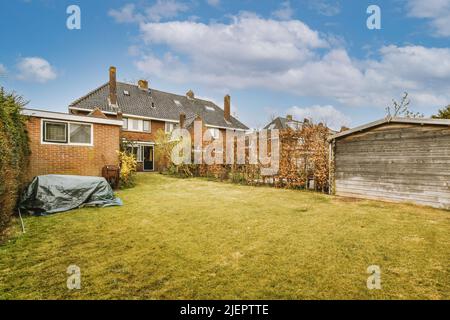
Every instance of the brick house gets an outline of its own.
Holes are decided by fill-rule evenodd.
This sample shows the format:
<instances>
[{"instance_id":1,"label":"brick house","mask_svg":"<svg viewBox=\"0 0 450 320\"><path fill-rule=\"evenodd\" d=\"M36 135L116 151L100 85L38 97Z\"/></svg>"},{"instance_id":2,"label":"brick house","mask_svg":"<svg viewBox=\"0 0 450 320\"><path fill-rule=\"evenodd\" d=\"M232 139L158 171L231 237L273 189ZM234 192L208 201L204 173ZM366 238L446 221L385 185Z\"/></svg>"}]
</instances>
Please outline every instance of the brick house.
<instances>
[{"instance_id":1,"label":"brick house","mask_svg":"<svg viewBox=\"0 0 450 320\"><path fill-rule=\"evenodd\" d=\"M25 109L21 113L28 117L27 126L31 152L29 169L27 173L27 179L30 180L37 175L54 174L64 174L94 176L101 176L103 166L108 165L118 165L118 157L117 152L120 146L120 132L123 122L116 119L109 119L99 111L91 112L88 116L83 116L39 110Z\"/></svg>"},{"instance_id":2,"label":"brick house","mask_svg":"<svg viewBox=\"0 0 450 320\"><path fill-rule=\"evenodd\" d=\"M139 171L155 171L159 166L154 159L155 137L158 130L169 133L175 128L180 126L189 130L193 127L194 120L201 119L205 130L210 130L212 137L217 137L220 131L225 138L225 130L244 131L249 128L231 115L230 95L225 96L223 109L210 101L196 98L191 89L184 95L173 94L149 88L147 81L141 80L136 84L117 82L116 77L116 67L109 67L109 81L70 104L68 113L81 116L100 111L110 119L116 119L123 120L123 124L120 134L121 140L132 146L132 152L136 155Z\"/></svg>"}]
</instances>

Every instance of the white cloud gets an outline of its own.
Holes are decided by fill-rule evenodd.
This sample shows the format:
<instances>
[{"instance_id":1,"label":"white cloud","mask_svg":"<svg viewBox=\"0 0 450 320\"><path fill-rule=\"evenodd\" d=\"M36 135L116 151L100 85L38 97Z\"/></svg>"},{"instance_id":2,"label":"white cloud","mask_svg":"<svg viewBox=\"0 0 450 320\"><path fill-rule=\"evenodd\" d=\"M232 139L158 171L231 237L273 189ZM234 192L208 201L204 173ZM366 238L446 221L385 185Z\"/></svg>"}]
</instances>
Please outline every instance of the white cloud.
<instances>
[{"instance_id":1,"label":"white cloud","mask_svg":"<svg viewBox=\"0 0 450 320\"><path fill-rule=\"evenodd\" d=\"M430 20L430 24L433 29L435 35L441 37L450 37L450 1L446 0L429 0L425 1L421 0L408 0L407 6L408 14L411 17L426 19Z\"/></svg>"},{"instance_id":2,"label":"white cloud","mask_svg":"<svg viewBox=\"0 0 450 320\"><path fill-rule=\"evenodd\" d=\"M343 126L349 126L351 121L349 117L345 115L341 112L331 105L326 105L322 106L318 105L314 105L309 107L299 107L295 106L288 109L288 114L292 114L294 118L301 121L306 118L306 119L310 119L315 123L319 123L321 122L330 128L335 130L339 130Z\"/></svg>"},{"instance_id":3,"label":"white cloud","mask_svg":"<svg viewBox=\"0 0 450 320\"><path fill-rule=\"evenodd\" d=\"M281 20L289 20L293 17L294 13L294 11L291 6L290 1L285 1L281 3L280 8L273 12L272 15L273 16Z\"/></svg>"},{"instance_id":4,"label":"white cloud","mask_svg":"<svg viewBox=\"0 0 450 320\"><path fill-rule=\"evenodd\" d=\"M162 23L144 23L140 25L144 52L155 45L163 45L168 48L166 53L162 55L148 53L137 60L136 65L141 72L179 83L198 83L223 90L235 88L262 88L274 91L282 91L301 96L326 98L329 103L338 103L350 106L372 107L377 106L383 109L390 104L392 98L398 98L405 90L409 92L412 102L412 107L434 107L448 104L450 100L450 48L429 48L421 46L384 46L377 51L376 58L358 60L349 56L346 50L300 21L296 20L282 21L261 18L253 14L245 13L232 18L229 23L203 23L188 21L174 21Z\"/></svg>"},{"instance_id":5,"label":"white cloud","mask_svg":"<svg viewBox=\"0 0 450 320\"><path fill-rule=\"evenodd\" d=\"M151 6L146 7L142 8L137 8L135 4L130 3L125 5L119 9L113 9L109 10L108 14L115 19L116 22L121 23L139 23L148 21L157 22L166 19L173 18L177 16L181 13L186 11L190 8L184 3L173 0L157 0L156 3Z\"/></svg>"},{"instance_id":6,"label":"white cloud","mask_svg":"<svg viewBox=\"0 0 450 320\"><path fill-rule=\"evenodd\" d=\"M175 17L179 14L188 10L189 9L187 5L183 3L172 0L158 0L154 5L150 7L145 10L147 15L150 21L159 21L164 18L171 18Z\"/></svg>"},{"instance_id":7,"label":"white cloud","mask_svg":"<svg viewBox=\"0 0 450 320\"><path fill-rule=\"evenodd\" d=\"M142 37L146 44L163 44L167 45L176 52L189 56L194 62L204 67L212 68L216 65L220 68L217 70L222 75L244 66L257 73L263 63L263 69L287 69L292 65L309 58L313 54L311 50L315 48L323 48L328 46L327 42L319 37L319 33L312 30L306 25L300 21L286 21L266 20L251 14L243 14L233 18L231 24L213 23L207 24L188 21L176 21L164 23L151 23L141 24ZM224 72L224 64L228 67L228 72Z\"/></svg>"},{"instance_id":8,"label":"white cloud","mask_svg":"<svg viewBox=\"0 0 450 320\"><path fill-rule=\"evenodd\" d=\"M140 21L144 18L142 15L138 14L135 13L136 6L133 4L126 4L126 5L119 9L118 10L114 9L109 10L108 14L115 19L116 22L121 23L132 23Z\"/></svg>"},{"instance_id":9,"label":"white cloud","mask_svg":"<svg viewBox=\"0 0 450 320\"><path fill-rule=\"evenodd\" d=\"M0 75L4 75L8 72L7 71L6 67L2 64L0 64Z\"/></svg>"},{"instance_id":10,"label":"white cloud","mask_svg":"<svg viewBox=\"0 0 450 320\"><path fill-rule=\"evenodd\" d=\"M340 3L336 0L309 0L309 7L317 12L322 15L329 16L334 16L340 13L341 11L341 7Z\"/></svg>"},{"instance_id":11,"label":"white cloud","mask_svg":"<svg viewBox=\"0 0 450 320\"><path fill-rule=\"evenodd\" d=\"M218 7L220 4L220 0L207 0L206 2L210 5L216 7Z\"/></svg>"},{"instance_id":12,"label":"white cloud","mask_svg":"<svg viewBox=\"0 0 450 320\"><path fill-rule=\"evenodd\" d=\"M38 57L27 57L19 59L17 66L19 73L17 77L19 80L35 82L42 83L55 79L57 76L55 69L52 67L48 61L42 58Z\"/></svg>"}]
</instances>

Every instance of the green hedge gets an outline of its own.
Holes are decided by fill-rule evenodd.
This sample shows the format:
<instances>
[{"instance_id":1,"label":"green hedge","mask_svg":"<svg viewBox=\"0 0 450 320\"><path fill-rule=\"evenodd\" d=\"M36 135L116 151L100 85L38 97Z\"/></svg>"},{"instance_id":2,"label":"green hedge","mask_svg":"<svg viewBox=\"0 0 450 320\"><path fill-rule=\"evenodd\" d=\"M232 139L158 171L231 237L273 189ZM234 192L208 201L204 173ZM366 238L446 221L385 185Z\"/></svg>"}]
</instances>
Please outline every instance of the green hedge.
<instances>
[{"instance_id":1,"label":"green hedge","mask_svg":"<svg viewBox=\"0 0 450 320\"><path fill-rule=\"evenodd\" d=\"M0 88L0 238L8 226L14 211L19 193L20 193L28 162L30 152L27 132L26 130L25 117L21 115L21 110L25 104L22 98L12 93L5 92L3 88Z\"/></svg>"}]
</instances>

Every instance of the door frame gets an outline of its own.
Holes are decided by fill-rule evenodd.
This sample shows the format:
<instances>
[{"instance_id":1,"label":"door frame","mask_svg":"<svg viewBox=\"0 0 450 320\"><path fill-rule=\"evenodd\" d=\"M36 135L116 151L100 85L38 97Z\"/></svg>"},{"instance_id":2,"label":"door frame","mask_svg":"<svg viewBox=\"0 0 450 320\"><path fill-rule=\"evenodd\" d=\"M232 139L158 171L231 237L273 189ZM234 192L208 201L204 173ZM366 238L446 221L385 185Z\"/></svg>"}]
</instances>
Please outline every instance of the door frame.
<instances>
[{"instance_id":1,"label":"door frame","mask_svg":"<svg viewBox=\"0 0 450 320\"><path fill-rule=\"evenodd\" d=\"M141 145L142 151L142 167L144 172L150 172L154 171L155 165L154 151L155 151L154 145ZM145 149L143 149L147 147L148 148L152 148L152 160L153 158L152 165L152 169L146 169L145 166Z\"/></svg>"}]
</instances>

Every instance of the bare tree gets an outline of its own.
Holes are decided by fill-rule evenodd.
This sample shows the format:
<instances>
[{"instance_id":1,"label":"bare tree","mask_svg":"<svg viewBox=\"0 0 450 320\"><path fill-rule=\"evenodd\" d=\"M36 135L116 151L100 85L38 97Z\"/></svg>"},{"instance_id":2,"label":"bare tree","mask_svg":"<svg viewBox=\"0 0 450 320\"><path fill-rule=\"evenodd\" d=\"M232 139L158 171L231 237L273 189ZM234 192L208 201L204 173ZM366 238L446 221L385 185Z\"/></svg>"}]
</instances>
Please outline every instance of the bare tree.
<instances>
[{"instance_id":1,"label":"bare tree","mask_svg":"<svg viewBox=\"0 0 450 320\"><path fill-rule=\"evenodd\" d=\"M398 117L417 118L424 117L424 115L418 112L413 112L409 110L410 103L410 99L408 97L408 93L404 91L404 94L400 102L398 102L394 99L392 99L393 103L393 105L386 108L387 117Z\"/></svg>"}]
</instances>

